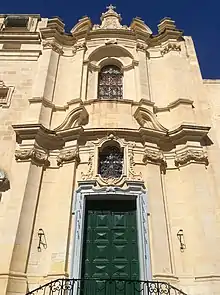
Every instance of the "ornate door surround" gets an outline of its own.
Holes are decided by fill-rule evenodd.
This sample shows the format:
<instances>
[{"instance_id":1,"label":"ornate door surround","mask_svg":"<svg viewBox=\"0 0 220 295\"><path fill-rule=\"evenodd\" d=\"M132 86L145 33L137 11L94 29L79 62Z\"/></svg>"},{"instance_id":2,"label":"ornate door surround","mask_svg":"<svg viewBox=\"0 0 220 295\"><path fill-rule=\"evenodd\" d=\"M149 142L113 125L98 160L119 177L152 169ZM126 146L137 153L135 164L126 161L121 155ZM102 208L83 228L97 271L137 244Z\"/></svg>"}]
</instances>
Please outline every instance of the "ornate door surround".
<instances>
[{"instance_id":1,"label":"ornate door surround","mask_svg":"<svg viewBox=\"0 0 220 295\"><path fill-rule=\"evenodd\" d=\"M93 200L125 200L134 199L136 200L137 214L138 245L140 266L140 280L147 280L151 279L150 253L149 248L149 241L147 219L148 213L147 194L142 181L126 181L126 188L114 187L115 186L97 187L97 180L90 180L86 181L78 181L79 186L73 196L73 207L72 211L73 217L73 229L72 238L70 246L70 274L71 278L79 279L81 276L81 272L83 251L84 231L85 209L86 199Z\"/></svg>"}]
</instances>

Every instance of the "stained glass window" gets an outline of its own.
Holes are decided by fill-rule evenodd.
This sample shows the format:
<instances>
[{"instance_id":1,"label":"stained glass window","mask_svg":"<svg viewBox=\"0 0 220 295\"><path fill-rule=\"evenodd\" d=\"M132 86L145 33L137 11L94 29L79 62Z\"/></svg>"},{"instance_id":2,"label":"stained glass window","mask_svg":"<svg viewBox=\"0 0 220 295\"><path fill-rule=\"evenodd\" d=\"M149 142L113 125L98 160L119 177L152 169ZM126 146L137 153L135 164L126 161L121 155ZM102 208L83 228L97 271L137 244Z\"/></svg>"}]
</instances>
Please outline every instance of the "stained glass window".
<instances>
[{"instance_id":1,"label":"stained glass window","mask_svg":"<svg viewBox=\"0 0 220 295\"><path fill-rule=\"evenodd\" d=\"M106 146L99 154L99 174L104 178L118 178L122 175L123 161L123 153L118 146Z\"/></svg>"},{"instance_id":2,"label":"stained glass window","mask_svg":"<svg viewBox=\"0 0 220 295\"><path fill-rule=\"evenodd\" d=\"M120 68L114 65L107 65L102 68L99 74L98 96L98 98L103 99L122 99L123 95L123 90L122 92L123 86L123 76L121 72Z\"/></svg>"}]
</instances>

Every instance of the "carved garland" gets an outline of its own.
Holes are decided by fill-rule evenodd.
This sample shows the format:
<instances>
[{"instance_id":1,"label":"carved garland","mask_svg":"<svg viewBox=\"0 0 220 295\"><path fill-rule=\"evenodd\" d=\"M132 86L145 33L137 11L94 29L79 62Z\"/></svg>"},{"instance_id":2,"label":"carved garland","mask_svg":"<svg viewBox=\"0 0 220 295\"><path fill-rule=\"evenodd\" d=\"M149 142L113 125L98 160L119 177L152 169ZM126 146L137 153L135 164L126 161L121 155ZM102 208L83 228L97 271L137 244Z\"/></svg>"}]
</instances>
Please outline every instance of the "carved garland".
<instances>
[{"instance_id":1,"label":"carved garland","mask_svg":"<svg viewBox=\"0 0 220 295\"><path fill-rule=\"evenodd\" d=\"M145 149L144 152L143 161L145 164L150 163L157 164L165 168L166 167L166 163L163 153L160 151L154 151L149 149Z\"/></svg>"},{"instance_id":2,"label":"carved garland","mask_svg":"<svg viewBox=\"0 0 220 295\"><path fill-rule=\"evenodd\" d=\"M60 151L62 152L58 155L57 160L58 167L59 166L63 166L64 163L69 163L75 161L76 161L78 165L79 161L80 163L79 152L78 148L77 148L73 150Z\"/></svg>"},{"instance_id":3,"label":"carved garland","mask_svg":"<svg viewBox=\"0 0 220 295\"><path fill-rule=\"evenodd\" d=\"M135 164L134 157L134 153L133 149L132 149L129 154L129 179L134 180L142 180L142 175L140 171L140 173L136 173L134 169L136 162Z\"/></svg>"},{"instance_id":4,"label":"carved garland","mask_svg":"<svg viewBox=\"0 0 220 295\"><path fill-rule=\"evenodd\" d=\"M186 164L191 161L203 164L208 165L208 158L207 153L203 151L188 150L176 155L175 158L175 164L176 166L180 166Z\"/></svg>"},{"instance_id":5,"label":"carved garland","mask_svg":"<svg viewBox=\"0 0 220 295\"><path fill-rule=\"evenodd\" d=\"M43 49L51 49L56 52L60 55L64 54L63 53L63 51L62 46L61 46L57 43L53 41L44 41L43 44Z\"/></svg>"},{"instance_id":6,"label":"carved garland","mask_svg":"<svg viewBox=\"0 0 220 295\"><path fill-rule=\"evenodd\" d=\"M45 152L41 150L34 148L30 149L16 150L15 153L15 157L16 161L20 162L27 161L31 161L36 164L39 165L49 165L48 156L49 155Z\"/></svg>"},{"instance_id":7,"label":"carved garland","mask_svg":"<svg viewBox=\"0 0 220 295\"><path fill-rule=\"evenodd\" d=\"M93 168L93 164L94 154L92 153L89 154L88 167L88 171L85 173L82 172L81 174L82 178L82 180L88 180L93 179L93 173L94 175L93 171L94 173Z\"/></svg>"},{"instance_id":8,"label":"carved garland","mask_svg":"<svg viewBox=\"0 0 220 295\"><path fill-rule=\"evenodd\" d=\"M181 51L181 46L175 43L169 43L168 45L164 47L161 51L162 56L163 55L171 51Z\"/></svg>"}]
</instances>

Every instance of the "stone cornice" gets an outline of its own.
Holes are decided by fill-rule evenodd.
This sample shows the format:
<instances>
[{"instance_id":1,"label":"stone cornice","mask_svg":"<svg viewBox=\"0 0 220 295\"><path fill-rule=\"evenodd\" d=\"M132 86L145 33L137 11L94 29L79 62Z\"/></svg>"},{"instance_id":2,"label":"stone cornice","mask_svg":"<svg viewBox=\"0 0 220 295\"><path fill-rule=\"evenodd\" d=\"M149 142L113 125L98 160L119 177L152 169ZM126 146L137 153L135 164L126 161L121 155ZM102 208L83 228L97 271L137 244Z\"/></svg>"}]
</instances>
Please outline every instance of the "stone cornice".
<instances>
[{"instance_id":1,"label":"stone cornice","mask_svg":"<svg viewBox=\"0 0 220 295\"><path fill-rule=\"evenodd\" d=\"M77 127L73 127L66 129L56 130L50 130L44 127L40 124L18 124L12 126L16 133L18 143L24 140L35 139L38 145L44 148L49 149L59 149L63 147L66 141L75 140L84 137L88 139L90 137L92 138L97 136L102 137L110 133L114 133L121 137L136 138L140 141L148 141L160 145L168 143L174 145L184 143L187 141L200 141L206 137L209 131L210 127L194 125L183 124L176 128L170 131L164 131L147 128L142 127L138 129L120 128L84 128L81 126Z\"/></svg>"},{"instance_id":2,"label":"stone cornice","mask_svg":"<svg viewBox=\"0 0 220 295\"><path fill-rule=\"evenodd\" d=\"M193 103L194 101L190 99L184 98L180 98L168 104L167 106L163 107L155 106L153 107L154 113L156 113L166 111L170 111L172 109L177 107L181 105L188 105L193 107Z\"/></svg>"},{"instance_id":3,"label":"stone cornice","mask_svg":"<svg viewBox=\"0 0 220 295\"><path fill-rule=\"evenodd\" d=\"M16 41L22 42L23 44L27 43L31 43L38 44L41 42L40 39L40 34L37 32L16 32L4 31L0 31L0 41L4 42L7 41L7 42Z\"/></svg>"},{"instance_id":4,"label":"stone cornice","mask_svg":"<svg viewBox=\"0 0 220 295\"><path fill-rule=\"evenodd\" d=\"M16 60L23 61L21 60L30 61L34 61L38 60L38 59L41 54L41 50L13 50L15 49L7 50L2 50L4 49L0 50L0 60Z\"/></svg>"},{"instance_id":5,"label":"stone cornice","mask_svg":"<svg viewBox=\"0 0 220 295\"><path fill-rule=\"evenodd\" d=\"M48 27L46 28L44 28L40 29L41 35L43 40L49 39L53 38L59 45L64 46L72 46L76 43L76 39L71 35L64 33L59 32L57 29Z\"/></svg>"}]
</instances>

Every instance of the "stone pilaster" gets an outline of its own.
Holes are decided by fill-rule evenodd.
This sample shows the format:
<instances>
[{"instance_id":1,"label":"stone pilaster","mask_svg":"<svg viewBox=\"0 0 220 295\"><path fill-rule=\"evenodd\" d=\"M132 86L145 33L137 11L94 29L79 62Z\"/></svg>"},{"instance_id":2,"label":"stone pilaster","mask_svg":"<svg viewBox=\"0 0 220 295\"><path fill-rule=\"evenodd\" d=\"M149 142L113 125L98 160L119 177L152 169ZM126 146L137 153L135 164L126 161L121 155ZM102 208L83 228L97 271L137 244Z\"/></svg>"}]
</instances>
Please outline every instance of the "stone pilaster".
<instances>
[{"instance_id":1,"label":"stone pilaster","mask_svg":"<svg viewBox=\"0 0 220 295\"><path fill-rule=\"evenodd\" d=\"M7 289L7 295L21 294L25 294L27 286L26 277L26 270L30 248L30 246L35 218L36 210L38 202L40 188L43 172L43 166L38 166L33 163L29 163L29 172L26 181L25 187L23 191L23 198L21 207L21 211L19 221L17 227L17 232L15 240L14 247L11 259L10 267L9 278ZM17 169L20 170L18 173L22 173L20 165L26 165L23 163L17 163Z\"/></svg>"}]
</instances>

